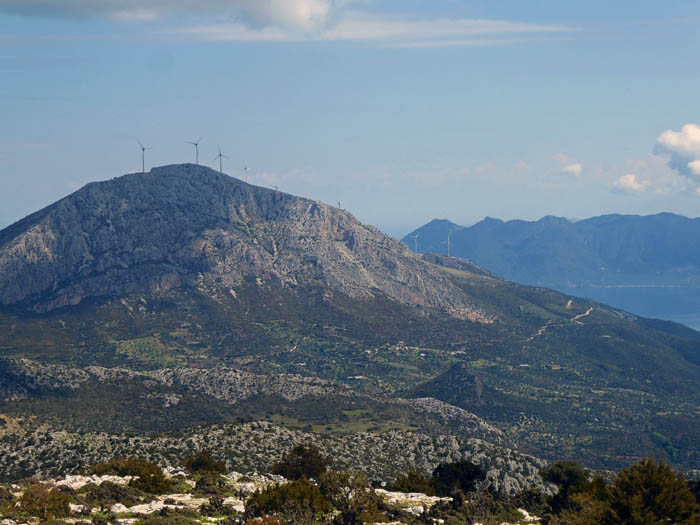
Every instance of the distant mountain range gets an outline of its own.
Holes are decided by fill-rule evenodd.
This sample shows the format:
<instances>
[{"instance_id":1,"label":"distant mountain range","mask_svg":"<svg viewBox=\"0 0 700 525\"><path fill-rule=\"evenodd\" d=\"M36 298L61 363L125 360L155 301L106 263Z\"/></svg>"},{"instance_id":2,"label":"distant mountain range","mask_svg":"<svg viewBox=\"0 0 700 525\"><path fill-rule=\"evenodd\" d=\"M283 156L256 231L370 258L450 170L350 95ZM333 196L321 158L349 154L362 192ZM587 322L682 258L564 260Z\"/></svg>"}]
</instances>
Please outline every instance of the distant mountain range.
<instances>
[{"instance_id":1,"label":"distant mountain range","mask_svg":"<svg viewBox=\"0 0 700 525\"><path fill-rule=\"evenodd\" d=\"M651 286L669 286L700 287L700 218L694 219L668 213L649 216L623 215L607 215L574 222L563 218L548 216L534 222L515 220L505 222L497 219L487 218L470 227L463 227L446 220L433 220L402 239L409 247L422 253L447 253L447 239L450 235L450 252L452 256L468 259L501 277L521 283L563 289L580 287Z\"/></svg>"},{"instance_id":2,"label":"distant mountain range","mask_svg":"<svg viewBox=\"0 0 700 525\"><path fill-rule=\"evenodd\" d=\"M315 201L251 185L201 166L177 165L94 183L0 231L0 356L10 360L0 371L0 412L57 428L160 432L188 425L249 416L296 428L311 428L320 433L358 432L373 429L432 432L442 440L448 431L460 442L485 436L459 423L475 416L498 428L506 439L526 452L550 459L577 458L591 465L619 467L643 456L656 455L684 467L700 469L700 334L677 324L641 318L589 300L506 281L463 259L437 254L418 254L340 209ZM127 375L123 370L154 372L168 368L227 369L224 375L197 374L197 385L218 384L214 389L169 383L171 378L158 382L146 374ZM227 405L216 393L235 386L232 379L253 385L242 409ZM470 412L452 411L440 404L440 425L406 399L432 397ZM293 397L305 380L289 380L289 373L319 379L308 402L296 403ZM284 384L279 392L266 386L259 376L275 376ZM345 385L341 402L325 403L341 395L328 381ZM117 387L99 378L117 377L118 395L105 395ZM61 365L59 380L45 368Z\"/></svg>"}]
</instances>

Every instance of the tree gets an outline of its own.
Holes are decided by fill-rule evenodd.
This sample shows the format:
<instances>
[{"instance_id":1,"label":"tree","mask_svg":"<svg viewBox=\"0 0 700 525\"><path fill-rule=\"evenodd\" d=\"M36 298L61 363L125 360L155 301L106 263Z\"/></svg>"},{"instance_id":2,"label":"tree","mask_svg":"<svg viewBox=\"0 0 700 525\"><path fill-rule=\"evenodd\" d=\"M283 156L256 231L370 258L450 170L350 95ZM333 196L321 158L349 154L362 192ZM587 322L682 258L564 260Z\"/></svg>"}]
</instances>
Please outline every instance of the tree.
<instances>
[{"instance_id":1,"label":"tree","mask_svg":"<svg viewBox=\"0 0 700 525\"><path fill-rule=\"evenodd\" d=\"M358 472L336 471L329 471L320 475L319 486L322 493L340 513L339 518L336 522L346 525L359 525L365 523L377 523L387 521L386 516L382 513L383 501L371 486L365 474Z\"/></svg>"},{"instance_id":2,"label":"tree","mask_svg":"<svg viewBox=\"0 0 700 525\"><path fill-rule=\"evenodd\" d=\"M193 473L196 472L209 472L224 473L226 469L224 461L214 459L209 450L203 450L194 456L189 457L184 460L183 464L186 469Z\"/></svg>"},{"instance_id":3,"label":"tree","mask_svg":"<svg viewBox=\"0 0 700 525\"><path fill-rule=\"evenodd\" d=\"M411 493L423 493L429 496L435 496L435 490L432 484L432 480L423 474L412 470L410 470L402 476L396 478L392 485L390 487L391 490L400 492Z\"/></svg>"},{"instance_id":4,"label":"tree","mask_svg":"<svg viewBox=\"0 0 700 525\"><path fill-rule=\"evenodd\" d=\"M304 478L309 479L318 479L321 474L326 471L330 463L329 459L321 454L320 450L314 445L297 445L293 449L286 453L280 461L273 465L271 473L283 476L288 479L295 480Z\"/></svg>"},{"instance_id":5,"label":"tree","mask_svg":"<svg viewBox=\"0 0 700 525\"><path fill-rule=\"evenodd\" d=\"M437 494L441 496L451 496L457 492L467 493L475 491L478 483L486 478L486 473L481 467L468 461L462 461L454 463L445 463L439 464L432 474L432 483Z\"/></svg>"},{"instance_id":6,"label":"tree","mask_svg":"<svg viewBox=\"0 0 700 525\"><path fill-rule=\"evenodd\" d=\"M544 481L557 485L558 491L556 495L551 499L550 504L553 512L557 514L569 504L570 494L583 485L588 480L588 474L577 462L557 462L540 471L540 476Z\"/></svg>"},{"instance_id":7,"label":"tree","mask_svg":"<svg viewBox=\"0 0 700 525\"><path fill-rule=\"evenodd\" d=\"M170 489L171 485L170 481L166 478L162 470L157 464L146 461L140 458L117 458L105 463L93 465L90 469L93 474L100 475L108 474L122 476L134 476L129 485L142 491L154 494L161 494L166 492Z\"/></svg>"},{"instance_id":8,"label":"tree","mask_svg":"<svg viewBox=\"0 0 700 525\"><path fill-rule=\"evenodd\" d=\"M670 466L662 461L656 463L652 458L637 463L619 473L611 490L609 506L602 523L606 525L658 525L672 523L678 525L700 525L700 511L696 499L687 482L676 474Z\"/></svg>"},{"instance_id":9,"label":"tree","mask_svg":"<svg viewBox=\"0 0 700 525\"><path fill-rule=\"evenodd\" d=\"M44 519L45 520L65 517L70 515L70 511L69 507L70 497L57 488L40 483L37 483L32 485L25 491L20 500L22 509L30 514Z\"/></svg>"},{"instance_id":10,"label":"tree","mask_svg":"<svg viewBox=\"0 0 700 525\"><path fill-rule=\"evenodd\" d=\"M261 491L257 491L250 496L245 506L245 514L247 518L261 517L267 515L279 515L292 523L311 523L316 514L331 511L331 505L317 486L304 479L285 484L269 486Z\"/></svg>"}]
</instances>

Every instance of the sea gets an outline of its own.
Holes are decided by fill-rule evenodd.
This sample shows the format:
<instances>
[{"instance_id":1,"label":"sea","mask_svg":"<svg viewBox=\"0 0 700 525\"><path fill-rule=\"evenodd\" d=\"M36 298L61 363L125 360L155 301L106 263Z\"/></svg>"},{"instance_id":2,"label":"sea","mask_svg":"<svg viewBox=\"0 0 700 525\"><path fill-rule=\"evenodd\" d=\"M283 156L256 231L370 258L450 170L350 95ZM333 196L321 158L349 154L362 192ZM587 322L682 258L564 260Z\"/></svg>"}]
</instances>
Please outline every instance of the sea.
<instances>
[{"instance_id":1,"label":"sea","mask_svg":"<svg viewBox=\"0 0 700 525\"><path fill-rule=\"evenodd\" d=\"M663 319L678 322L696 330L700 331L700 288L692 288L652 286L640 286L638 287L585 287L567 288L559 290L569 295L584 297L621 309L640 316Z\"/></svg>"}]
</instances>

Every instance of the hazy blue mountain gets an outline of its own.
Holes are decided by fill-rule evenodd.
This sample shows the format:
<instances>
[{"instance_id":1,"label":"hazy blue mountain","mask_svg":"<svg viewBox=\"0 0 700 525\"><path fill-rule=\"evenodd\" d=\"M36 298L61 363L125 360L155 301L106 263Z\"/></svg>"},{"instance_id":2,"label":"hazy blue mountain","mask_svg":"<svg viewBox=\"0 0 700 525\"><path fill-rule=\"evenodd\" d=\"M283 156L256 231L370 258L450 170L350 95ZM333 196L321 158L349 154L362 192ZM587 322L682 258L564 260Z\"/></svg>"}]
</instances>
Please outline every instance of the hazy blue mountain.
<instances>
[{"instance_id":1,"label":"hazy blue mountain","mask_svg":"<svg viewBox=\"0 0 700 525\"><path fill-rule=\"evenodd\" d=\"M468 259L501 277L521 283L567 289L574 287L619 286L671 286L700 287L700 220L667 213L649 216L623 215L607 215L574 222L563 218L548 216L534 222L516 220L505 222L497 219L487 218L470 227L463 227L445 220L434 220L402 239L410 248L415 250L415 235L418 235L418 252L446 253L448 232L452 232L450 240L451 255Z\"/></svg>"}]
</instances>

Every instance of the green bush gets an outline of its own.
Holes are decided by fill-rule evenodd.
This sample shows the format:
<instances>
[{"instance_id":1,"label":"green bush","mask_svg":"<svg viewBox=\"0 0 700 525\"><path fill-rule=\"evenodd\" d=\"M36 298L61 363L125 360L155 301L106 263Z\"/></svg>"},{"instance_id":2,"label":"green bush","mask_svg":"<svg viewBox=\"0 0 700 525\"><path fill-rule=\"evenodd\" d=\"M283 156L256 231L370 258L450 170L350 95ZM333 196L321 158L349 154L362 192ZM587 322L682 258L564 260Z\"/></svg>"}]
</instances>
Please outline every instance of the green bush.
<instances>
[{"instance_id":1,"label":"green bush","mask_svg":"<svg viewBox=\"0 0 700 525\"><path fill-rule=\"evenodd\" d=\"M210 495L219 496L224 494L227 490L229 488L225 478L215 472L207 471L198 479L194 488L194 492L199 495Z\"/></svg>"},{"instance_id":2,"label":"green bush","mask_svg":"<svg viewBox=\"0 0 700 525\"><path fill-rule=\"evenodd\" d=\"M215 460L212 456L209 450L202 450L197 454L184 460L183 464L186 469L193 473L196 472L211 472L224 473L226 470L225 462L220 460Z\"/></svg>"},{"instance_id":3,"label":"green bush","mask_svg":"<svg viewBox=\"0 0 700 525\"><path fill-rule=\"evenodd\" d=\"M432 474L432 484L437 494L441 496L452 496L456 493L465 493L475 491L479 482L485 479L486 473L480 466L468 461L459 461L461 462L439 464Z\"/></svg>"},{"instance_id":4,"label":"green bush","mask_svg":"<svg viewBox=\"0 0 700 525\"><path fill-rule=\"evenodd\" d=\"M647 459L622 470L616 477L610 492L610 500L608 509L602 522L607 525L652 525L672 523L680 525L693 525L700 524L700 510L696 499L687 482L676 474L670 466L662 461L657 463L652 459Z\"/></svg>"},{"instance_id":5,"label":"green bush","mask_svg":"<svg viewBox=\"0 0 700 525\"><path fill-rule=\"evenodd\" d=\"M66 517L70 515L70 510L69 506L70 500L69 496L55 487L51 487L45 484L37 483L29 486L22 496L20 502L22 510L32 515L46 520Z\"/></svg>"},{"instance_id":6,"label":"green bush","mask_svg":"<svg viewBox=\"0 0 700 525\"><path fill-rule=\"evenodd\" d=\"M317 514L331 511L331 504L317 486L302 478L286 484L278 484L253 493L246 503L245 513L248 518L258 517L270 514L278 514L295 523L311 523Z\"/></svg>"},{"instance_id":7,"label":"green bush","mask_svg":"<svg viewBox=\"0 0 700 525\"><path fill-rule=\"evenodd\" d=\"M162 469L156 464L139 458L118 458L107 462L93 465L90 469L93 474L100 475L135 476L137 478L130 481L129 485L135 488L151 494L162 494L168 492L171 486L170 482L165 476Z\"/></svg>"},{"instance_id":8,"label":"green bush","mask_svg":"<svg viewBox=\"0 0 700 525\"><path fill-rule=\"evenodd\" d=\"M0 487L0 510L4 508L9 508L14 507L15 499L12 493L7 489L3 487Z\"/></svg>"},{"instance_id":9,"label":"green bush","mask_svg":"<svg viewBox=\"0 0 700 525\"><path fill-rule=\"evenodd\" d=\"M326 471L330 463L329 459L321 454L319 449L314 445L298 445L284 455L280 461L273 465L272 470L273 474L280 475L291 480L296 480L304 478L309 479L318 479L321 474Z\"/></svg>"},{"instance_id":10,"label":"green bush","mask_svg":"<svg viewBox=\"0 0 700 525\"><path fill-rule=\"evenodd\" d=\"M396 479L390 486L390 490L407 493L423 493L429 496L435 496L435 490L432 484L432 479L418 472L411 470Z\"/></svg>"},{"instance_id":11,"label":"green bush","mask_svg":"<svg viewBox=\"0 0 700 525\"><path fill-rule=\"evenodd\" d=\"M136 525L200 525L199 514L195 511L188 509L178 509L176 510L165 508L159 512L146 517L138 521Z\"/></svg>"},{"instance_id":12,"label":"green bush","mask_svg":"<svg viewBox=\"0 0 700 525\"><path fill-rule=\"evenodd\" d=\"M90 484L82 488L80 496L81 500L87 505L91 507L98 507L102 509L108 509L116 503L120 503L128 507L138 504L142 501L142 495L140 491L134 487L116 484L108 481L104 481L100 485Z\"/></svg>"},{"instance_id":13,"label":"green bush","mask_svg":"<svg viewBox=\"0 0 700 525\"><path fill-rule=\"evenodd\" d=\"M383 511L384 504L381 498L370 485L366 475L360 472L334 471L329 471L320 475L319 486L322 493L340 513L340 518L343 524L379 523L387 521Z\"/></svg>"},{"instance_id":14,"label":"green bush","mask_svg":"<svg viewBox=\"0 0 700 525\"><path fill-rule=\"evenodd\" d=\"M558 514L569 505L570 494L574 493L584 485L588 479L589 475L577 462L557 462L540 471L540 477L546 482L556 484L559 492L550 499L550 506L553 513Z\"/></svg>"}]
</instances>

